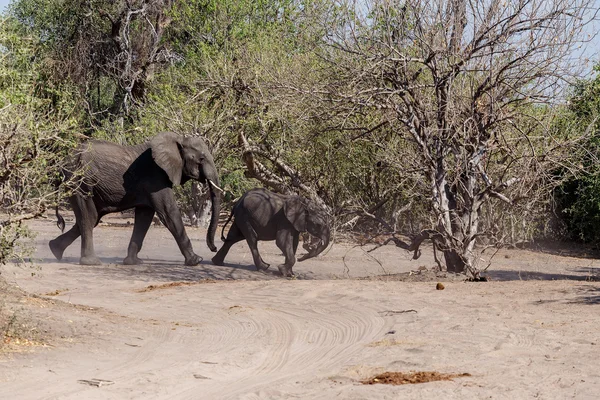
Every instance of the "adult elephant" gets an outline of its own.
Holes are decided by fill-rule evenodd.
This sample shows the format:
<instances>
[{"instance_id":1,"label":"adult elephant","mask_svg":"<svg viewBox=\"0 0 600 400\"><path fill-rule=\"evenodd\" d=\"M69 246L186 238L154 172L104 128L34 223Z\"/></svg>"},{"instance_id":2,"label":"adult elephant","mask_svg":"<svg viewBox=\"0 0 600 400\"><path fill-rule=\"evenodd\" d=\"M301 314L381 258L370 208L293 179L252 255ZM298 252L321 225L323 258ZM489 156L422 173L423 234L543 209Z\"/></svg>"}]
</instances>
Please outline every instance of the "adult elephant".
<instances>
[{"instance_id":1,"label":"adult elephant","mask_svg":"<svg viewBox=\"0 0 600 400\"><path fill-rule=\"evenodd\" d=\"M105 141L93 140L83 143L65 171L65 177L69 180L78 170L83 176L69 200L75 213L76 223L70 230L50 241L49 246L55 257L60 260L65 249L81 235L81 250L80 265L98 265L102 263L95 253L93 241L93 229L104 215L135 207L134 227L124 264L141 264L138 254L155 213L174 236L187 265L197 265L203 259L194 252L189 238L186 233L173 191L174 186L182 184L191 179L206 183L209 187L212 204L212 215L206 238L207 245L212 251L216 251L214 240L220 210L220 197L216 191L219 181L213 158L205 142L197 137L183 137L171 132L165 132L157 135L148 142L132 146L123 146ZM56 208L60 228L64 231L64 221Z\"/></svg>"},{"instance_id":2,"label":"adult elephant","mask_svg":"<svg viewBox=\"0 0 600 400\"><path fill-rule=\"evenodd\" d=\"M277 267L283 276L293 276L292 268L296 261L295 256L298 245L300 232L308 232L319 240L317 244L310 249L308 253L297 261L302 261L316 256L328 247L330 236L330 229L325 211L301 196L293 196L277 194L261 188L247 191L236 203L223 230L234 215L235 219L226 238L222 237L224 244L212 259L213 264L222 265L227 254L232 245L246 238L251 251L255 265L258 270L266 270L269 266L261 257L258 251L257 242L261 240L265 241L274 240L285 256L285 262Z\"/></svg>"}]
</instances>

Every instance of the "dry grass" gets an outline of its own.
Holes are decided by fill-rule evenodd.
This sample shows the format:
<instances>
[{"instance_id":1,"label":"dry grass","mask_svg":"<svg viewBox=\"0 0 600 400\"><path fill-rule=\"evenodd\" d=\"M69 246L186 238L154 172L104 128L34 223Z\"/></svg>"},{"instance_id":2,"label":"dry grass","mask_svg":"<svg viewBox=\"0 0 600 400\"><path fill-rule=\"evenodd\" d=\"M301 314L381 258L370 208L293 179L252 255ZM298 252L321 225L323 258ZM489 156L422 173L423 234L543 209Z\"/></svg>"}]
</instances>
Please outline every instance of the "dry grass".
<instances>
[{"instance_id":1,"label":"dry grass","mask_svg":"<svg viewBox=\"0 0 600 400\"><path fill-rule=\"evenodd\" d=\"M368 347L383 347L400 346L404 345L405 346L410 346L421 345L426 342L420 341L397 339L390 338L388 339L384 339L368 344Z\"/></svg>"},{"instance_id":2,"label":"dry grass","mask_svg":"<svg viewBox=\"0 0 600 400\"><path fill-rule=\"evenodd\" d=\"M466 377L472 376L468 373L456 374L447 374L434 371L415 371L406 373L400 372L385 372L363 381L360 382L365 385L378 384L382 384L399 385L424 383L436 381L451 381L453 378Z\"/></svg>"},{"instance_id":3,"label":"dry grass","mask_svg":"<svg viewBox=\"0 0 600 400\"><path fill-rule=\"evenodd\" d=\"M0 291L2 294L0 297L0 354L28 351L33 347L47 346L34 320L29 316L28 306L32 306L37 308L42 307L37 303L42 301L29 297L19 289L8 284L4 281L0 279Z\"/></svg>"},{"instance_id":4,"label":"dry grass","mask_svg":"<svg viewBox=\"0 0 600 400\"><path fill-rule=\"evenodd\" d=\"M190 286L197 285L201 284L216 283L217 281L213 279L203 279L196 281L188 281L170 282L165 284L155 285L150 285L142 289L138 290L138 292L147 292L155 290L165 289L174 288L172 287Z\"/></svg>"}]
</instances>

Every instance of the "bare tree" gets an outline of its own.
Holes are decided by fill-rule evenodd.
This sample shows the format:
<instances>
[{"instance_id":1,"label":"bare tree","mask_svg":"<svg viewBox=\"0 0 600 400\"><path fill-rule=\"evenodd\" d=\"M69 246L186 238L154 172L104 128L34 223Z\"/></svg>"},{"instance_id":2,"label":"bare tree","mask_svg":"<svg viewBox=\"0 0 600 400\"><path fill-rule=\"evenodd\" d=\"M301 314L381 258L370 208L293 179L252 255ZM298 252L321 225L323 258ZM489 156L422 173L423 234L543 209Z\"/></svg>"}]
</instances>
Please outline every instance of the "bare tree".
<instances>
[{"instance_id":1,"label":"bare tree","mask_svg":"<svg viewBox=\"0 0 600 400\"><path fill-rule=\"evenodd\" d=\"M124 91L123 106L127 109L129 102L143 99L145 97L146 81L152 73L152 68L161 62L167 61L174 56L161 46L161 41L165 28L171 23L167 13L173 4L173 0L148 0L138 1L128 0L120 3L120 8L115 16L103 10L99 10L100 15L108 19L110 23L110 37L114 53L112 58L105 60L105 68L110 71Z\"/></svg>"},{"instance_id":2,"label":"bare tree","mask_svg":"<svg viewBox=\"0 0 600 400\"><path fill-rule=\"evenodd\" d=\"M56 203L59 197L58 186L60 179L58 173L62 155L66 150L75 146L67 124L63 124L59 121L52 121L53 128L44 117L33 113L27 107L10 104L0 109L0 205L2 212L0 218L0 263L4 263L14 258L21 259L27 255L27 244L22 239L30 236L30 232L23 223L27 220L43 216L50 206ZM39 125L30 128L22 121L34 121Z\"/></svg>"},{"instance_id":3,"label":"bare tree","mask_svg":"<svg viewBox=\"0 0 600 400\"><path fill-rule=\"evenodd\" d=\"M158 66L182 59L166 46L163 37L171 22L169 12L174 4L173 0L148 0L90 1L82 0L65 3L64 7L70 7L65 14L71 17L56 21L46 29L54 35L54 69L53 74L59 82L68 79L73 80L80 88L87 110L94 121L108 114L127 116L133 104L139 104L144 101L148 82ZM62 29L55 24L64 24L66 28ZM27 18L29 14L25 13L21 18ZM43 22L36 22L43 28Z\"/></svg>"},{"instance_id":4,"label":"bare tree","mask_svg":"<svg viewBox=\"0 0 600 400\"><path fill-rule=\"evenodd\" d=\"M335 75L327 84L310 91L338 108L341 103L350 104L353 112L366 109L377 110L382 120L388 122L395 135L375 138L385 146L391 164L400 170L412 171L406 177L425 190L432 213L432 226L416 235L410 245L398 240L399 246L414 250L417 257L419 244L429 238L442 251L448 271L461 272L467 270L475 277L479 277L478 258L475 246L478 238L489 233L481 231L480 219L484 206L514 205L543 193L552 185L552 171L566 164L569 156L568 145L573 140L565 132L553 132L549 114L562 97L560 92L570 77L576 76L579 61L574 57L581 43L586 41L585 28L597 15L592 0L402 0L376 0L361 2L340 0L330 15L328 46L322 57L328 60Z\"/></svg>"}]
</instances>

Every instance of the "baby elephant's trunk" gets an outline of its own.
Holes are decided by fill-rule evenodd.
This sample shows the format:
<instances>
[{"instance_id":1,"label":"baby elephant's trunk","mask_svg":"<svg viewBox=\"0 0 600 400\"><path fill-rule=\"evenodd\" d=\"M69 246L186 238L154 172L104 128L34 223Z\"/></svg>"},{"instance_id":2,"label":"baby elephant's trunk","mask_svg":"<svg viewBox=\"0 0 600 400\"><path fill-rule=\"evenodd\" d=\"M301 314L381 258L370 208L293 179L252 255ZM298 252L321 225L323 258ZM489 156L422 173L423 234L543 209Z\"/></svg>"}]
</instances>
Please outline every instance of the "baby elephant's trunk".
<instances>
[{"instance_id":1,"label":"baby elephant's trunk","mask_svg":"<svg viewBox=\"0 0 600 400\"><path fill-rule=\"evenodd\" d=\"M312 258L317 256L321 253L328 247L330 240L330 230L328 226L324 226L321 232L317 235L314 236L318 238L317 244L308 248L308 253L297 260L299 261L303 261L307 259Z\"/></svg>"}]
</instances>

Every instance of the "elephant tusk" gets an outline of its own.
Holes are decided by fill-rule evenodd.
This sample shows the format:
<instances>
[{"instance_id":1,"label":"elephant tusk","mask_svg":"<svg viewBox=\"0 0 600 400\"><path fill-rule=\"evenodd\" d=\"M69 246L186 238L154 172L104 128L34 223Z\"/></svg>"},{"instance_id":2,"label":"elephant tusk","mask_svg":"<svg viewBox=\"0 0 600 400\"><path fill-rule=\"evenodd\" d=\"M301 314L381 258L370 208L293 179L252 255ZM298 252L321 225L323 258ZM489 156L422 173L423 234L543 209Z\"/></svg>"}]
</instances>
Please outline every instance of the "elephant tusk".
<instances>
[{"instance_id":1,"label":"elephant tusk","mask_svg":"<svg viewBox=\"0 0 600 400\"><path fill-rule=\"evenodd\" d=\"M225 193L223 189L216 185L212 180L208 179L209 184L213 186L213 188L214 188L221 193Z\"/></svg>"}]
</instances>

